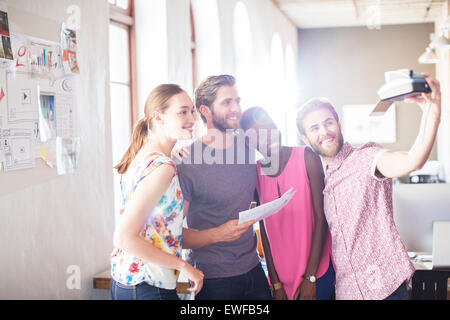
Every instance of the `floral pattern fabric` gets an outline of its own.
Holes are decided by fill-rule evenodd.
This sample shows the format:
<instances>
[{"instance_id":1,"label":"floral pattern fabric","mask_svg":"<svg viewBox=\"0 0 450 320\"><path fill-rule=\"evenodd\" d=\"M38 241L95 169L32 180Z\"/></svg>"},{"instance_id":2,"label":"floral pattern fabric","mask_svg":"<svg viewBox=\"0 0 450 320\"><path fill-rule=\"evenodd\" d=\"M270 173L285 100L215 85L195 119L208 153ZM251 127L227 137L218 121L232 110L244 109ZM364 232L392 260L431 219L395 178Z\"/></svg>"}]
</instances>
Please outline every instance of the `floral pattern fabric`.
<instances>
[{"instance_id":1,"label":"floral pattern fabric","mask_svg":"<svg viewBox=\"0 0 450 320\"><path fill-rule=\"evenodd\" d=\"M332 237L332 255L336 271L336 300L381 300L386 298L396 291L404 282L413 276L414 268L398 233L393 216L392 185L392 180L384 177L379 177L376 170L376 165L380 156L386 151L380 145L373 143L368 143L358 148L354 148L346 142L340 151L326 170L324 196L324 210Z\"/></svg>"},{"instance_id":2,"label":"floral pattern fabric","mask_svg":"<svg viewBox=\"0 0 450 320\"><path fill-rule=\"evenodd\" d=\"M183 198L177 174L175 174L170 185L157 205L149 214L145 224L140 234L141 238L159 249L181 258L182 246ZM144 282L156 287L171 290L175 289L179 273L175 270L159 266L137 258L118 248L115 248L111 256L111 274L113 279L122 284L130 286L137 285ZM169 158L157 152L138 155L130 166L126 174L122 176L121 181L122 204L120 214L123 215L127 204L140 182L154 170L164 164L169 164L175 166L174 162Z\"/></svg>"}]
</instances>

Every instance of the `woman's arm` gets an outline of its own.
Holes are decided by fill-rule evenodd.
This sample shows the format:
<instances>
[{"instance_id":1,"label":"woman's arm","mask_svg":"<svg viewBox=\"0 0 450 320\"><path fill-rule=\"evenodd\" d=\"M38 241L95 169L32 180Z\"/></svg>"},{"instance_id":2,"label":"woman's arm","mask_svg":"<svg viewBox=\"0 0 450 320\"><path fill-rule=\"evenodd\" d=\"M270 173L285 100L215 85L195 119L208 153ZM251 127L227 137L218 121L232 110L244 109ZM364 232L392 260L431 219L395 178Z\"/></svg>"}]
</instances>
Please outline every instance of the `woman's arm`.
<instances>
[{"instance_id":1,"label":"woman's arm","mask_svg":"<svg viewBox=\"0 0 450 320\"><path fill-rule=\"evenodd\" d=\"M161 250L142 239L139 235L148 217L149 212L157 205L169 186L175 174L175 170L171 165L164 164L157 168L141 181L127 204L125 211L119 222L114 234L114 246L138 258L166 268L174 269L184 273L191 280L200 284L200 278L203 278L202 273L195 269L182 259Z\"/></svg>"},{"instance_id":2,"label":"woman's arm","mask_svg":"<svg viewBox=\"0 0 450 320\"><path fill-rule=\"evenodd\" d=\"M312 276L316 276L327 234L328 227L324 213L323 206L324 175L323 170L322 163L319 156L313 152L310 148L305 148L305 163L310 185L314 216L314 226L312 238L312 244L307 266L304 276L307 277ZM305 280L301 283L306 285L313 285L308 280ZM302 290L298 290L301 297ZM308 297L312 299L316 297Z\"/></svg>"},{"instance_id":3,"label":"woman's arm","mask_svg":"<svg viewBox=\"0 0 450 320\"><path fill-rule=\"evenodd\" d=\"M271 252L270 243L269 243L263 219L260 223L260 228L261 238L264 255L266 262L270 279L271 285L279 284L275 290L274 289L273 295L275 300L286 300L288 299L285 291L280 281L273 262L273 258Z\"/></svg>"},{"instance_id":4,"label":"woman's arm","mask_svg":"<svg viewBox=\"0 0 450 320\"><path fill-rule=\"evenodd\" d=\"M259 224L260 229L261 241L264 254L264 258L265 258L268 270L270 281L272 286L275 284L279 284L277 289L273 292L274 300L288 300L287 296L281 282L280 281L274 265L270 244L267 235L264 220L261 220ZM254 199L259 206L260 204L259 196L257 192L255 191Z\"/></svg>"}]
</instances>

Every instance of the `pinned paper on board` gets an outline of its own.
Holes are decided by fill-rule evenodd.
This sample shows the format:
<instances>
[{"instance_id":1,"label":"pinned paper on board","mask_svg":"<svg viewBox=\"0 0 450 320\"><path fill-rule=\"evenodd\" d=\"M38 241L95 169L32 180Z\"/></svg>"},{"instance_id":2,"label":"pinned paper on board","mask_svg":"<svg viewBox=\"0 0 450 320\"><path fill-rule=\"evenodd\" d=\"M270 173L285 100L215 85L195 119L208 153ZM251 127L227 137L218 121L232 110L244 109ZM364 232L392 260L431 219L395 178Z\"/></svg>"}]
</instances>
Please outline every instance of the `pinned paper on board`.
<instances>
[{"instance_id":1,"label":"pinned paper on board","mask_svg":"<svg viewBox=\"0 0 450 320\"><path fill-rule=\"evenodd\" d=\"M45 142L56 136L56 129L55 106L55 94L53 93L39 92L39 130L41 142Z\"/></svg>"},{"instance_id":2,"label":"pinned paper on board","mask_svg":"<svg viewBox=\"0 0 450 320\"><path fill-rule=\"evenodd\" d=\"M55 140L53 140L49 143L45 144L43 144L39 150L39 155L42 160L51 168L55 168L55 153L56 145Z\"/></svg>"},{"instance_id":3,"label":"pinned paper on board","mask_svg":"<svg viewBox=\"0 0 450 320\"><path fill-rule=\"evenodd\" d=\"M31 138L32 134L31 130L21 129L4 129L2 135L2 145L4 157L4 172L26 169L35 167L35 163L33 153L32 141Z\"/></svg>"},{"instance_id":4,"label":"pinned paper on board","mask_svg":"<svg viewBox=\"0 0 450 320\"><path fill-rule=\"evenodd\" d=\"M64 77L64 70L62 64L62 49L60 44L55 42L45 40L20 34L12 34L12 49L16 57L15 70L34 74L44 78L57 79Z\"/></svg>"},{"instance_id":5,"label":"pinned paper on board","mask_svg":"<svg viewBox=\"0 0 450 320\"><path fill-rule=\"evenodd\" d=\"M61 175L73 173L76 169L78 165L78 160L80 149L80 137L72 138L65 138L57 137L56 142L56 159L57 169L58 175Z\"/></svg>"},{"instance_id":6,"label":"pinned paper on board","mask_svg":"<svg viewBox=\"0 0 450 320\"><path fill-rule=\"evenodd\" d=\"M62 26L60 42L54 42L22 34L10 33L8 17L7 5L0 1L0 170L7 172L35 167L35 159L41 159L51 168L57 169L58 174L72 173L77 167L80 147L80 138L75 138L74 114L77 108L76 103L76 87L71 75L79 73L77 57L77 33Z\"/></svg>"},{"instance_id":7,"label":"pinned paper on board","mask_svg":"<svg viewBox=\"0 0 450 320\"><path fill-rule=\"evenodd\" d=\"M8 60L14 60L11 42L11 37L10 33L8 16L7 5L6 3L0 3L0 34L1 38L0 45L0 58Z\"/></svg>"},{"instance_id":8,"label":"pinned paper on board","mask_svg":"<svg viewBox=\"0 0 450 320\"><path fill-rule=\"evenodd\" d=\"M64 70L66 74L79 74L80 72L78 64L77 51L77 38L76 31L69 29L63 22L61 30L61 43L63 51L63 64Z\"/></svg>"}]
</instances>

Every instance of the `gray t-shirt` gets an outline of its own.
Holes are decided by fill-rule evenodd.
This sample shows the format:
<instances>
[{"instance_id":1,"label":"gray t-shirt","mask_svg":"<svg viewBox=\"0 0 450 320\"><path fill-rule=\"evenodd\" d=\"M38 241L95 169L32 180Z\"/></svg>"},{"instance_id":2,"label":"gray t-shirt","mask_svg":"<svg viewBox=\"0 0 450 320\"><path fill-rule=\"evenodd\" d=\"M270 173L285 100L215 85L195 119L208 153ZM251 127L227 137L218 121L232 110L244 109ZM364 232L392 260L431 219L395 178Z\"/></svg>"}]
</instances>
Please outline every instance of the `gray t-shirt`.
<instances>
[{"instance_id":1,"label":"gray t-shirt","mask_svg":"<svg viewBox=\"0 0 450 320\"><path fill-rule=\"evenodd\" d=\"M191 155L177 166L178 175L184 199L191 203L187 215L187 222L189 229L202 230L217 227L233 219L239 219L239 212L248 210L254 196L257 173L254 154L242 143L235 143L239 139L235 139L234 146L225 150L215 149L207 146L198 140L190 146ZM256 267L259 262L256 249L257 241L255 233L251 227L239 239L233 242L223 242L192 250L188 259L199 269L203 271L207 279L231 277L244 274Z\"/></svg>"}]
</instances>

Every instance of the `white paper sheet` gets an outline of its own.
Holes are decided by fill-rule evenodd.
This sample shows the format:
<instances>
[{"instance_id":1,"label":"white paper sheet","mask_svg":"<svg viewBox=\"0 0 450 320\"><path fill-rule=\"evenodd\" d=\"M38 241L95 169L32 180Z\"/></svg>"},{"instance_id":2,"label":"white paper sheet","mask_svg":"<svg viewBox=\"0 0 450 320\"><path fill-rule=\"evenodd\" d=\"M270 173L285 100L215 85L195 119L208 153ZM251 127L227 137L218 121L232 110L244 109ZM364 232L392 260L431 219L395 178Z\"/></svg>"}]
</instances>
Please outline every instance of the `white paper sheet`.
<instances>
[{"instance_id":1,"label":"white paper sheet","mask_svg":"<svg viewBox=\"0 0 450 320\"><path fill-rule=\"evenodd\" d=\"M2 135L2 139L4 158L4 164L3 168L5 172L27 169L35 167L35 163L33 155L32 136L32 130L22 129L7 129L3 131Z\"/></svg>"},{"instance_id":2,"label":"white paper sheet","mask_svg":"<svg viewBox=\"0 0 450 320\"><path fill-rule=\"evenodd\" d=\"M57 169L58 175L61 175L73 173L77 169L80 150L80 137L70 138L65 138L57 137L56 142L56 159Z\"/></svg>"},{"instance_id":3,"label":"white paper sheet","mask_svg":"<svg viewBox=\"0 0 450 320\"><path fill-rule=\"evenodd\" d=\"M277 213L281 210L290 202L294 195L296 191L292 188L289 190L278 199L264 204L255 208L241 212L239 214L239 225L249 221L254 220L259 221L267 218Z\"/></svg>"}]
</instances>

